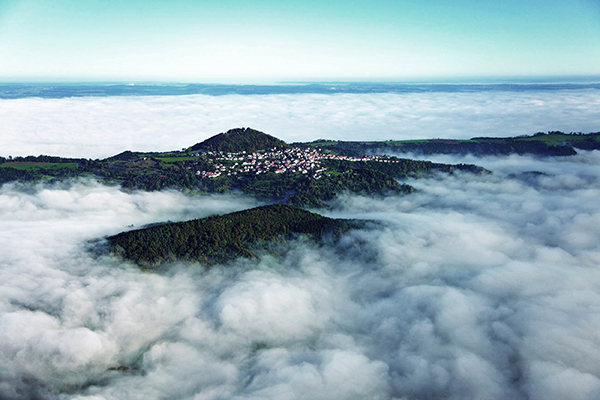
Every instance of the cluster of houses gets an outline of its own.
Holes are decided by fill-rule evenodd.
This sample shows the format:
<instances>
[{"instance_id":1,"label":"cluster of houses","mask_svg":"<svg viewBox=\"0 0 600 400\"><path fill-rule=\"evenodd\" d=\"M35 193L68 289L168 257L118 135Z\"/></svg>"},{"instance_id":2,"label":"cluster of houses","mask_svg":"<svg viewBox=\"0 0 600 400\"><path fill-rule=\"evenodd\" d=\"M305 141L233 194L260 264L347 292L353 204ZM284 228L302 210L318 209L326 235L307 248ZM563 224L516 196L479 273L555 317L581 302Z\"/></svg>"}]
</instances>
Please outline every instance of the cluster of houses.
<instances>
[{"instance_id":1,"label":"cluster of houses","mask_svg":"<svg viewBox=\"0 0 600 400\"><path fill-rule=\"evenodd\" d=\"M321 153L319 149L293 147L289 148L270 149L264 152L256 152L250 153L242 152L236 153L208 152L202 153L215 161L215 171L196 171L196 175L203 178L215 178L224 174L229 176L233 175L253 173L257 175L268 172L281 173L296 173L309 174L314 179L320 179L327 169L321 165L321 160L328 159L351 161L399 162L387 156L378 156L380 155L355 157L337 155L326 153ZM198 152L195 156L201 156Z\"/></svg>"}]
</instances>

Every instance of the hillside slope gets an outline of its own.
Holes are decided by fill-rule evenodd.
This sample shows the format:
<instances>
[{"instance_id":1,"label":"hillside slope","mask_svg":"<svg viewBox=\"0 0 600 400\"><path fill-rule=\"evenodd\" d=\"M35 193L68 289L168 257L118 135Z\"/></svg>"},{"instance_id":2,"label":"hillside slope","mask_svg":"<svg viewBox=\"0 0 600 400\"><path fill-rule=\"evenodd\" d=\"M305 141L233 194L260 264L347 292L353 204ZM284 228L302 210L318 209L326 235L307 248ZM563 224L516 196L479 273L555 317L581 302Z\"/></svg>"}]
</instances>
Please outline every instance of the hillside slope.
<instances>
[{"instance_id":1,"label":"hillside slope","mask_svg":"<svg viewBox=\"0 0 600 400\"><path fill-rule=\"evenodd\" d=\"M234 153L243 151L250 152L278 147L286 147L287 145L284 141L259 131L249 128L235 128L224 133L220 133L202 142L195 144L190 149L194 151L218 151Z\"/></svg>"},{"instance_id":2,"label":"hillside slope","mask_svg":"<svg viewBox=\"0 0 600 400\"><path fill-rule=\"evenodd\" d=\"M239 256L254 257L253 253L249 248L259 244L281 239L298 234L303 234L316 239L327 233L337 233L357 225L358 221L334 219L329 218L292 206L279 204L259 207L229 214L182 222L162 224L141 229L121 233L107 238L110 251L115 254L147 268L155 267L161 264L178 260L193 260L209 263L222 262Z\"/></svg>"}]
</instances>

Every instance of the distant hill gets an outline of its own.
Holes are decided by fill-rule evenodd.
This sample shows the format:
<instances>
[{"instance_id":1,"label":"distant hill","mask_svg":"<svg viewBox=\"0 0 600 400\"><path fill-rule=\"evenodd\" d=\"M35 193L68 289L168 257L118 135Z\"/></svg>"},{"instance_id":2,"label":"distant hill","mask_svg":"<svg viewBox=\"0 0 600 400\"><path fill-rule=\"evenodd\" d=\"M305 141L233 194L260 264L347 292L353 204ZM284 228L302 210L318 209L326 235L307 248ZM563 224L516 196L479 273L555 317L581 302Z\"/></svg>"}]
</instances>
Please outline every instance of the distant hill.
<instances>
[{"instance_id":1,"label":"distant hill","mask_svg":"<svg viewBox=\"0 0 600 400\"><path fill-rule=\"evenodd\" d=\"M137 160L139 157L139 155L129 150L127 150L123 152L113 156L106 158L105 161L124 161Z\"/></svg>"},{"instance_id":2,"label":"distant hill","mask_svg":"<svg viewBox=\"0 0 600 400\"><path fill-rule=\"evenodd\" d=\"M322 139L309 143L296 143L291 145L316 147L342 154L353 156L374 153L407 153L428 155L433 154L457 154L461 155L470 154L481 156L494 155L499 156L513 154L532 154L540 156L569 156L577 154L576 149L589 150L600 150L600 131L586 134L580 133L566 133L558 131L551 131L547 133L539 132L531 136L501 137L477 137L466 140L440 139L373 142L328 141Z\"/></svg>"},{"instance_id":3,"label":"distant hill","mask_svg":"<svg viewBox=\"0 0 600 400\"><path fill-rule=\"evenodd\" d=\"M229 214L182 222L161 224L141 229L121 233L107 238L110 249L113 253L147 268L155 267L163 263L179 260L195 260L210 263L220 262L240 256L253 257L251 249L258 244L282 239L295 234L304 234L314 238L319 238L326 233L336 233L358 225L358 221L328 218L293 206L278 204L259 207Z\"/></svg>"},{"instance_id":4,"label":"distant hill","mask_svg":"<svg viewBox=\"0 0 600 400\"><path fill-rule=\"evenodd\" d=\"M223 133L218 134L200 143L195 144L190 149L194 151L207 151L238 152L246 151L247 152L252 152L278 147L288 147L285 142L277 138L251 128L235 128Z\"/></svg>"}]
</instances>

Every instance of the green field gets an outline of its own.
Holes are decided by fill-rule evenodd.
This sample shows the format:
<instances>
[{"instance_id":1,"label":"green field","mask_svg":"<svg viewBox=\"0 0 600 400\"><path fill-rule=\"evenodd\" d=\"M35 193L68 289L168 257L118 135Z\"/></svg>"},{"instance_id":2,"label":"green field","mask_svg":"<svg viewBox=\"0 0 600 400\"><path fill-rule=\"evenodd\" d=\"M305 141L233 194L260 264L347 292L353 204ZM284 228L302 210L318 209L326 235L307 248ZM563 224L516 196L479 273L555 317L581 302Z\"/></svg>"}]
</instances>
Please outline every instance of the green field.
<instances>
[{"instance_id":1,"label":"green field","mask_svg":"<svg viewBox=\"0 0 600 400\"><path fill-rule=\"evenodd\" d=\"M41 169L48 169L52 170L63 169L73 169L77 168L77 163L41 163L33 162L29 163L25 162L21 163L15 162L7 162L0 165L0 167L5 168L13 168L18 170L33 171Z\"/></svg>"},{"instance_id":2,"label":"green field","mask_svg":"<svg viewBox=\"0 0 600 400\"><path fill-rule=\"evenodd\" d=\"M420 139L416 139L414 140L390 140L383 142L385 143L392 144L396 144L415 143L424 143L430 141L426 139L418 140Z\"/></svg>"},{"instance_id":3,"label":"green field","mask_svg":"<svg viewBox=\"0 0 600 400\"><path fill-rule=\"evenodd\" d=\"M439 141L443 141L451 143L471 142L470 141L472 140L468 139L464 140L448 139L416 139L414 140L391 140L381 143L388 143L396 145L401 144L423 143L429 143Z\"/></svg>"},{"instance_id":4,"label":"green field","mask_svg":"<svg viewBox=\"0 0 600 400\"><path fill-rule=\"evenodd\" d=\"M185 156L181 157L162 157L156 158L159 160L164 162L169 163L184 161L191 161L199 159L197 158L199 157L188 156Z\"/></svg>"}]
</instances>

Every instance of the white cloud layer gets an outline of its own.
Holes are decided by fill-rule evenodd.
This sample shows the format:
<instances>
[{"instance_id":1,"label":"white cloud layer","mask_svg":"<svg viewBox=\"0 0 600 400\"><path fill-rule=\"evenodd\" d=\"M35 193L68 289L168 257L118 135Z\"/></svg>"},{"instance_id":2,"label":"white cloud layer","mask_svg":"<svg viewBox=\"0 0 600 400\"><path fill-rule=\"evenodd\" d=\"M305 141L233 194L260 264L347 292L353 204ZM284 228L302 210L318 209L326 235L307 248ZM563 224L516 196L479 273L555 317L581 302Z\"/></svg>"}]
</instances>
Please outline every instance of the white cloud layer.
<instances>
[{"instance_id":1,"label":"white cloud layer","mask_svg":"<svg viewBox=\"0 0 600 400\"><path fill-rule=\"evenodd\" d=\"M249 126L288 141L310 141L320 138L347 140L373 140L435 138L468 138L476 136L512 136L552 130L590 132L600 130L600 93L596 90L556 90L558 91L443 93L300 95L261 95L124 97L47 99L33 98L0 101L0 120L2 124L2 156L44 154L92 158L104 158L128 149L136 151L164 151L182 149L231 128Z\"/></svg>"},{"instance_id":2,"label":"white cloud layer","mask_svg":"<svg viewBox=\"0 0 600 400\"><path fill-rule=\"evenodd\" d=\"M409 196L378 199L342 196L330 216L378 219L384 223L376 229L350 232L333 249L296 241L283 256L266 256L256 261L240 260L224 268L203 269L196 265L175 265L169 273L157 274L143 272L131 265L85 252L88 240L154 221L189 219L249 207L257 203L248 198L228 196L193 197L174 192L129 193L83 180L61 185L3 185L0 194L0 398L13 399L311 399L597 399L600 395L600 294L600 204L599 151L558 159L519 157L477 159L497 173L479 176L457 174L409 182L421 190Z\"/></svg>"}]
</instances>

